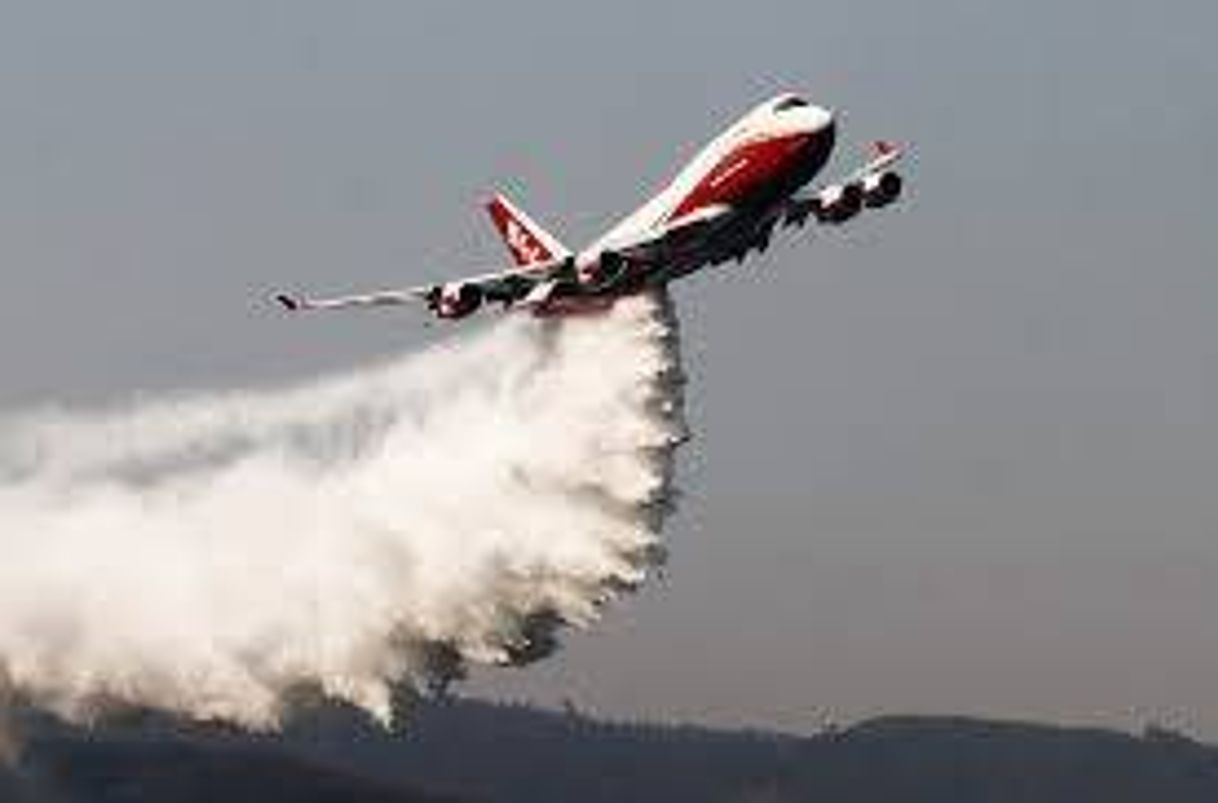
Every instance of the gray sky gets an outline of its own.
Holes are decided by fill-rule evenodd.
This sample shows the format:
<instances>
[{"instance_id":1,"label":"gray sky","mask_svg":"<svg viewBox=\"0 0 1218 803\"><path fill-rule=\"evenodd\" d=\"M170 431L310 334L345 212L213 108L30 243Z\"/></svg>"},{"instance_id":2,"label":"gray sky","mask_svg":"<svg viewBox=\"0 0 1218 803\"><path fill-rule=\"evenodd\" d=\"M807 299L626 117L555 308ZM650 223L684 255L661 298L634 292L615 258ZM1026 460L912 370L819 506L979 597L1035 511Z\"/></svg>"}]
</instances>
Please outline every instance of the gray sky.
<instances>
[{"instance_id":1,"label":"gray sky","mask_svg":"<svg viewBox=\"0 0 1218 803\"><path fill-rule=\"evenodd\" d=\"M0 6L0 357L4 409L57 401L87 403L165 389L272 383L415 347L436 337L411 318L354 315L294 326L260 306L269 287L342 290L419 281L502 258L476 201L500 185L572 242L589 238L654 187L721 124L772 92L795 88L842 112L846 146L881 134L913 143L908 201L840 231L790 237L745 268L687 281L679 290L694 441L682 454L684 504L668 530L673 553L668 575L550 663L526 670L479 675L474 689L551 701L568 696L599 712L811 728L826 711L843 720L882 712L953 712L1127 725L1152 716L1218 739L1218 319L1211 189L1218 180L1218 59L1210 45L1218 11L1201 0L1032 2L641 3L208 2L4 3Z\"/></svg>"}]
</instances>

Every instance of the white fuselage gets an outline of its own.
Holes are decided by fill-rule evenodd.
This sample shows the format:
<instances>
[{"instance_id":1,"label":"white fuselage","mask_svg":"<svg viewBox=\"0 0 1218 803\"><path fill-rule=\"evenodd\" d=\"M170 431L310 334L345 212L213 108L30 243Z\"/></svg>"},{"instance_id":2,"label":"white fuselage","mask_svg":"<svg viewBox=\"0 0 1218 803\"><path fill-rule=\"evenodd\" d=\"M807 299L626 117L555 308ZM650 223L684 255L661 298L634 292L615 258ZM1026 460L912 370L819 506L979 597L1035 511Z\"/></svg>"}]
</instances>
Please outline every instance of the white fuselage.
<instances>
[{"instance_id":1,"label":"white fuselage","mask_svg":"<svg viewBox=\"0 0 1218 803\"><path fill-rule=\"evenodd\" d=\"M813 178L827 160L833 146L835 119L830 111L804 102L797 96L786 93L755 107L707 144L661 191L591 244L581 254L583 259L593 258L605 251L625 247L648 233L712 206L760 203L794 191Z\"/></svg>"}]
</instances>

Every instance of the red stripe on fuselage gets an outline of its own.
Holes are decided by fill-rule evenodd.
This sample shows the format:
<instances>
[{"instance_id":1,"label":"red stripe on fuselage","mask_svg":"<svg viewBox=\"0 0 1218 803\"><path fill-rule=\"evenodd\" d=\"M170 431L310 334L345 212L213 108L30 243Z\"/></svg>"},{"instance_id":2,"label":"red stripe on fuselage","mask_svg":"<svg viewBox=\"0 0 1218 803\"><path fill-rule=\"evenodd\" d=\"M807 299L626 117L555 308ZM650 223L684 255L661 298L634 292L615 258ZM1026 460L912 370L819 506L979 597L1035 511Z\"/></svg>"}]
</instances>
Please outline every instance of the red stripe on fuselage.
<instances>
[{"instance_id":1,"label":"red stripe on fuselage","mask_svg":"<svg viewBox=\"0 0 1218 803\"><path fill-rule=\"evenodd\" d=\"M709 206L724 204L735 204L767 194L767 189L785 184L800 165L807 151L806 145L813 139L813 134L803 132L752 140L738 145L722 158L680 202L669 216L670 221Z\"/></svg>"}]
</instances>

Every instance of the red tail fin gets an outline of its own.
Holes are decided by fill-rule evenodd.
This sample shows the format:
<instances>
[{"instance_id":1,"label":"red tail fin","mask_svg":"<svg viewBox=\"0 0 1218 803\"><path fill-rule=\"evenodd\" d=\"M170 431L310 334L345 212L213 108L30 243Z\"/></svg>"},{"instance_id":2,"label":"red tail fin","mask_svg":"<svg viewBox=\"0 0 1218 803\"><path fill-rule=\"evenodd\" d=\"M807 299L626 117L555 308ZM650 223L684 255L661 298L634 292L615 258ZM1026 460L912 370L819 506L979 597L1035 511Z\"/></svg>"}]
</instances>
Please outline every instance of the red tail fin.
<instances>
[{"instance_id":1,"label":"red tail fin","mask_svg":"<svg viewBox=\"0 0 1218 803\"><path fill-rule=\"evenodd\" d=\"M497 194L485 205L496 228L510 251L517 265L523 267L562 258L570 253L566 247L501 194Z\"/></svg>"}]
</instances>

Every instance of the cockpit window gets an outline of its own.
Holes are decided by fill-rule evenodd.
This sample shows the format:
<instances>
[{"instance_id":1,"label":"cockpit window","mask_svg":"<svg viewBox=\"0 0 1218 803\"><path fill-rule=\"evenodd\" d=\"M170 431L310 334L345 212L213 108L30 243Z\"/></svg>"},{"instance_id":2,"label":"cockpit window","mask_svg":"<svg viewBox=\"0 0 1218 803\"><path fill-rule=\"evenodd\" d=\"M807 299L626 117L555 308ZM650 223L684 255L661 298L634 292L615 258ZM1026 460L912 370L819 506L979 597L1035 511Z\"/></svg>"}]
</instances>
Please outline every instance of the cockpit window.
<instances>
[{"instance_id":1,"label":"cockpit window","mask_svg":"<svg viewBox=\"0 0 1218 803\"><path fill-rule=\"evenodd\" d=\"M793 96L779 101L774 107L774 112L780 112L794 108L805 107L809 106L808 102L799 97Z\"/></svg>"}]
</instances>

